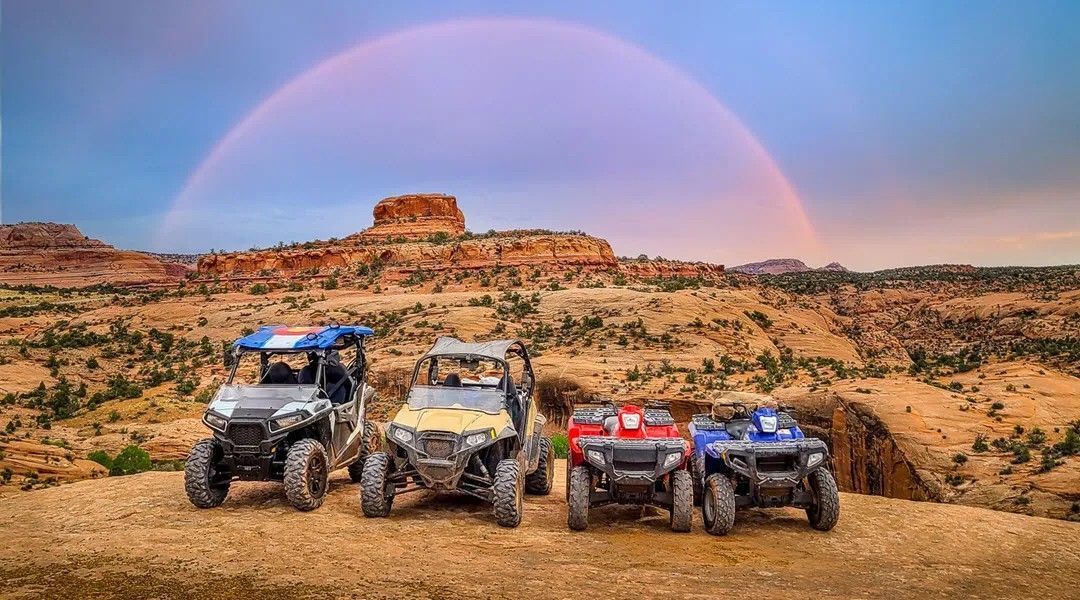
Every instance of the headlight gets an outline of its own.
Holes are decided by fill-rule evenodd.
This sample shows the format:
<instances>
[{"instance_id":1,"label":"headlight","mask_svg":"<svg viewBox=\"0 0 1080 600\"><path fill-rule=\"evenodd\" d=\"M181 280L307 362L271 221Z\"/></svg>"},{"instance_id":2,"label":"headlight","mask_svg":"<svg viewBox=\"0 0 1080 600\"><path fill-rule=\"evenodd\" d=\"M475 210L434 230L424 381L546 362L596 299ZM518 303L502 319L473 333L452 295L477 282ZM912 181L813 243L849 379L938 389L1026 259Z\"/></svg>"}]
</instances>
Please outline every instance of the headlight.
<instances>
[{"instance_id":1,"label":"headlight","mask_svg":"<svg viewBox=\"0 0 1080 600\"><path fill-rule=\"evenodd\" d=\"M776 416L762 416L758 418L763 433L775 433L777 429L778 420Z\"/></svg>"},{"instance_id":2,"label":"headlight","mask_svg":"<svg viewBox=\"0 0 1080 600\"><path fill-rule=\"evenodd\" d=\"M807 462L807 468L813 467L822 462L824 454L819 452L809 455Z\"/></svg>"},{"instance_id":3,"label":"headlight","mask_svg":"<svg viewBox=\"0 0 1080 600\"><path fill-rule=\"evenodd\" d=\"M672 453L665 457L663 465L664 468L667 468L679 463L682 458L682 453Z\"/></svg>"},{"instance_id":4,"label":"headlight","mask_svg":"<svg viewBox=\"0 0 1080 600\"><path fill-rule=\"evenodd\" d=\"M605 458L603 453L598 450L588 450L587 454L589 459L594 462L601 464L605 464Z\"/></svg>"},{"instance_id":5,"label":"headlight","mask_svg":"<svg viewBox=\"0 0 1080 600\"><path fill-rule=\"evenodd\" d=\"M204 416L204 422L209 426L214 429L224 432L227 426L227 420L213 413L207 412Z\"/></svg>"},{"instance_id":6,"label":"headlight","mask_svg":"<svg viewBox=\"0 0 1080 600\"><path fill-rule=\"evenodd\" d=\"M620 416L623 429L630 429L635 430L640 427L641 419L640 414L632 413L625 413Z\"/></svg>"},{"instance_id":7,"label":"headlight","mask_svg":"<svg viewBox=\"0 0 1080 600\"><path fill-rule=\"evenodd\" d=\"M404 428L396 427L393 434L394 439L402 443L410 443L414 437L412 433Z\"/></svg>"},{"instance_id":8,"label":"headlight","mask_svg":"<svg viewBox=\"0 0 1080 600\"><path fill-rule=\"evenodd\" d=\"M490 437L488 432L481 432L468 435L465 439L465 444L468 446L476 446L484 443L488 441Z\"/></svg>"},{"instance_id":9,"label":"headlight","mask_svg":"<svg viewBox=\"0 0 1080 600\"><path fill-rule=\"evenodd\" d=\"M306 416L298 413L298 414L289 415L276 419L270 421L270 426L271 430L279 430L291 427L305 420Z\"/></svg>"}]
</instances>

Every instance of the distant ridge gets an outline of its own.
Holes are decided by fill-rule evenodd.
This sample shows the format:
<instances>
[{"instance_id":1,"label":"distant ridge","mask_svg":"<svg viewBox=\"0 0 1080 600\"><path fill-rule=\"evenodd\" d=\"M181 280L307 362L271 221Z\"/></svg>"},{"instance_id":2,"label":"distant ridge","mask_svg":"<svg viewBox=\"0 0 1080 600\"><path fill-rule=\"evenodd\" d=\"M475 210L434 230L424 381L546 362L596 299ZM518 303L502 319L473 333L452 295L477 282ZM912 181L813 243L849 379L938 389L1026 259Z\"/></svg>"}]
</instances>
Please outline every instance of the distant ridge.
<instances>
[{"instance_id":1,"label":"distant ridge","mask_svg":"<svg viewBox=\"0 0 1080 600\"><path fill-rule=\"evenodd\" d=\"M771 275L815 271L850 272L847 268L836 262L832 262L818 269L811 268L799 259L789 258L780 258L745 264L729 268L729 270L752 275Z\"/></svg>"}]
</instances>

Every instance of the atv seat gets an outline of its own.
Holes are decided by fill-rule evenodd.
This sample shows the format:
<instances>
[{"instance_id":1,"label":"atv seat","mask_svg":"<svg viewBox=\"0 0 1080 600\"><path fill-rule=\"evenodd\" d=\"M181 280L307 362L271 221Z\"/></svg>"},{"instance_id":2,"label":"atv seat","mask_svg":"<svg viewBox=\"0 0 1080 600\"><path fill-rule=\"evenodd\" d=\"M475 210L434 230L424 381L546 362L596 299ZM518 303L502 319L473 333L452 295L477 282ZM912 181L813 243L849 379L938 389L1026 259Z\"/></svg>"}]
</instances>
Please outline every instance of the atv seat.
<instances>
[{"instance_id":1,"label":"atv seat","mask_svg":"<svg viewBox=\"0 0 1080 600\"><path fill-rule=\"evenodd\" d=\"M297 377L287 363L283 362L277 362L270 365L260 383L269 384L293 384L297 383Z\"/></svg>"},{"instance_id":2,"label":"atv seat","mask_svg":"<svg viewBox=\"0 0 1080 600\"><path fill-rule=\"evenodd\" d=\"M605 432L609 435L614 435L618 422L618 418L614 414L603 419L603 428Z\"/></svg>"},{"instance_id":3,"label":"atv seat","mask_svg":"<svg viewBox=\"0 0 1080 600\"><path fill-rule=\"evenodd\" d=\"M724 423L725 430L733 439L738 440L744 439L750 423L750 419L732 419Z\"/></svg>"},{"instance_id":4,"label":"atv seat","mask_svg":"<svg viewBox=\"0 0 1080 600\"><path fill-rule=\"evenodd\" d=\"M344 368L337 364L327 363L324 370L324 376L326 383L324 390L328 393L332 404L338 405L347 401L351 394L353 382ZM301 369L296 382L302 385L317 385L316 376L319 362L315 361L310 363Z\"/></svg>"}]
</instances>

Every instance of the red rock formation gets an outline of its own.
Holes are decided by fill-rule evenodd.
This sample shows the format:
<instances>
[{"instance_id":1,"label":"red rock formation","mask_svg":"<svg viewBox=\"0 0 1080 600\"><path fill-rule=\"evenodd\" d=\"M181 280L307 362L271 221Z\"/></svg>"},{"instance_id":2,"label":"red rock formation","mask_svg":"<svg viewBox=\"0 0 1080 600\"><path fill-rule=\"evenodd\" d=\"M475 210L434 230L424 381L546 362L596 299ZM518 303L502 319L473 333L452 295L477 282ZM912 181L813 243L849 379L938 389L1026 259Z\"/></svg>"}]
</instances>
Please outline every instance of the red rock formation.
<instances>
[{"instance_id":1,"label":"red rock formation","mask_svg":"<svg viewBox=\"0 0 1080 600\"><path fill-rule=\"evenodd\" d=\"M440 194L410 194L383 199L374 207L374 226L359 235L365 240L382 241L403 238L410 240L422 240L438 233L444 233L454 237L462 235L465 231L464 215L458 207L455 196Z\"/></svg>"},{"instance_id":2,"label":"red rock formation","mask_svg":"<svg viewBox=\"0 0 1080 600\"><path fill-rule=\"evenodd\" d=\"M473 239L441 244L422 242L371 244L344 243L337 245L327 245L305 250L267 250L206 255L199 259L199 274L225 276L271 272L288 276L304 270L342 268L357 264L379 262L385 265L429 270L480 269L500 265L504 266L545 265L568 267L585 266L614 267L617 263L609 244L605 240L589 236L552 234L515 237L510 234L505 237Z\"/></svg>"},{"instance_id":3,"label":"red rock formation","mask_svg":"<svg viewBox=\"0 0 1080 600\"><path fill-rule=\"evenodd\" d=\"M177 282L178 276L169 273L165 265L155 258L139 252L119 250L103 242L86 237L73 225L49 223L22 223L14 225L0 225L0 283L15 285L50 285L58 287L82 287L99 284L110 284L119 286Z\"/></svg>"},{"instance_id":4,"label":"red rock formation","mask_svg":"<svg viewBox=\"0 0 1080 600\"><path fill-rule=\"evenodd\" d=\"M375 205L375 226L336 242L314 242L303 247L208 255L199 258L198 268L199 274L229 277L246 276L267 272L288 276L303 270L345 268L356 264L378 262L386 266L427 270L480 269L496 266L536 266L614 268L619 264L607 241L592 236L528 230L500 232L473 237L464 236L464 218L453 196L431 194L390 197ZM430 241L432 235L442 232L452 236L446 241Z\"/></svg>"},{"instance_id":5,"label":"red rock formation","mask_svg":"<svg viewBox=\"0 0 1080 600\"><path fill-rule=\"evenodd\" d=\"M698 277L709 278L718 277L724 274L726 268L722 265L710 263L656 259L643 260L632 259L620 261L619 268L626 275L645 278L661 277L665 278L676 277L683 277L694 278Z\"/></svg>"}]
</instances>

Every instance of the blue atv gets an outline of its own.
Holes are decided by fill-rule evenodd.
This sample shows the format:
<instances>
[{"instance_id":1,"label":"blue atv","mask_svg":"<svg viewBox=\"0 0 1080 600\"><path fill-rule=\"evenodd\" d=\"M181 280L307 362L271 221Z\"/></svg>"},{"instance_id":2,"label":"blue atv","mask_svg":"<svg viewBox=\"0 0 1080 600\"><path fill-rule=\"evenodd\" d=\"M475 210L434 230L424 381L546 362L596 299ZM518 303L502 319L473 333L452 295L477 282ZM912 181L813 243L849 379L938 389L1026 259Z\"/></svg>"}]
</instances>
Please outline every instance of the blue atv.
<instances>
[{"instance_id":1,"label":"blue atv","mask_svg":"<svg viewBox=\"0 0 1080 600\"><path fill-rule=\"evenodd\" d=\"M736 508L754 507L765 508L791 506L805 508L811 527L826 532L834 527L839 517L839 497L835 480L829 468L830 459L826 442L815 438L806 438L787 408L751 407L739 402L719 402L714 404L712 413L694 415L689 428L694 447L691 468L706 530L713 535L724 535L733 528ZM730 417L716 417L717 409L730 409Z\"/></svg>"}]
</instances>

